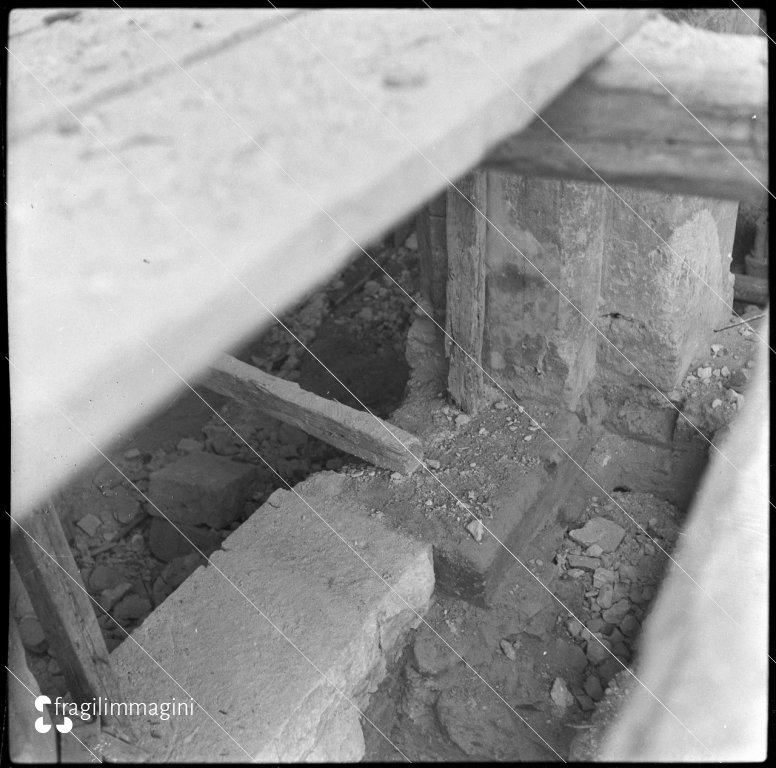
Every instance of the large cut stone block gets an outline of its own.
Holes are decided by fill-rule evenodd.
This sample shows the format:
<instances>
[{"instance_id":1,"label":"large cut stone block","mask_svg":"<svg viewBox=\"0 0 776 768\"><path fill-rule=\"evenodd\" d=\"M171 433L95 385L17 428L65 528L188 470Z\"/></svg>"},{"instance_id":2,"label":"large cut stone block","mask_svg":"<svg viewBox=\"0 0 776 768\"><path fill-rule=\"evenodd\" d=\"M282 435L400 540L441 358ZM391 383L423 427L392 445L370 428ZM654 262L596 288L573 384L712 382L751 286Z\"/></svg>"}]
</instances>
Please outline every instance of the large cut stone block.
<instances>
[{"instance_id":1,"label":"large cut stone block","mask_svg":"<svg viewBox=\"0 0 776 768\"><path fill-rule=\"evenodd\" d=\"M296 494L280 489L223 543L223 551L213 554L210 565L196 570L111 656L126 702L197 702L193 714L162 720L157 716L135 717L141 744L151 752L153 762L241 762L358 761L363 755L363 739L359 723L360 711L386 671L386 657L427 609L435 585L430 547L388 529L342 490L346 477L323 472L295 487Z\"/></svg>"},{"instance_id":2,"label":"large cut stone block","mask_svg":"<svg viewBox=\"0 0 776 768\"><path fill-rule=\"evenodd\" d=\"M516 393L562 403L573 410L595 372L597 329L580 314L596 317L604 241L605 199L603 186L585 183L535 179L498 172L488 172L488 212L486 302L483 360L486 369L499 383Z\"/></svg>"},{"instance_id":3,"label":"large cut stone block","mask_svg":"<svg viewBox=\"0 0 776 768\"><path fill-rule=\"evenodd\" d=\"M616 187L625 203L607 190L610 209L606 231L599 325L606 338L598 337L598 365L607 376L614 374L635 384L647 384L635 369L639 369L659 389L668 390L679 384L692 360L708 343L712 329L728 320L733 298L733 275L729 272L738 203L696 197L659 194L655 192Z\"/></svg>"}]
</instances>

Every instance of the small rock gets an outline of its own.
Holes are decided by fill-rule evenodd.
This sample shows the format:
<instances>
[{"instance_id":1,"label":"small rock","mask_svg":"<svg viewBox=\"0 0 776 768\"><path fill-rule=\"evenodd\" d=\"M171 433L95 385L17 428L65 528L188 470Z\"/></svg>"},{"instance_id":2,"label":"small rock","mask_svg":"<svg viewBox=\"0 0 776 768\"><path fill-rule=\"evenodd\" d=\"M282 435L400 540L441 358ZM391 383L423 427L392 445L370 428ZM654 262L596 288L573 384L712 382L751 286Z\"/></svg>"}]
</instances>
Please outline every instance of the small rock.
<instances>
[{"instance_id":1,"label":"small rock","mask_svg":"<svg viewBox=\"0 0 776 768\"><path fill-rule=\"evenodd\" d=\"M143 618L149 614L151 610L151 603L145 598L143 598L136 594L129 594L120 601L115 607L113 613L113 617L121 624Z\"/></svg>"},{"instance_id":2,"label":"small rock","mask_svg":"<svg viewBox=\"0 0 776 768\"><path fill-rule=\"evenodd\" d=\"M612 678L623 670L624 667L627 668L627 663L623 660L607 655L607 659L602 662L597 668L597 674L601 681L604 687L608 685Z\"/></svg>"},{"instance_id":3,"label":"small rock","mask_svg":"<svg viewBox=\"0 0 776 768\"><path fill-rule=\"evenodd\" d=\"M568 565L572 568L576 568L590 571L594 571L601 566L601 562L598 558L581 555L576 555L570 554L567 558Z\"/></svg>"},{"instance_id":4,"label":"small rock","mask_svg":"<svg viewBox=\"0 0 776 768\"><path fill-rule=\"evenodd\" d=\"M600 589L596 601L602 610L608 609L611 607L614 600L614 588L612 584L604 584Z\"/></svg>"},{"instance_id":5,"label":"small rock","mask_svg":"<svg viewBox=\"0 0 776 768\"><path fill-rule=\"evenodd\" d=\"M564 710L573 705L574 701L574 698L568 689L566 683L563 679L558 677L554 680L551 691L550 696L553 702L559 709Z\"/></svg>"},{"instance_id":6,"label":"small rock","mask_svg":"<svg viewBox=\"0 0 776 768\"><path fill-rule=\"evenodd\" d=\"M415 251L418 249L418 245L417 234L413 231L407 238L404 243L404 247L411 251Z\"/></svg>"},{"instance_id":7,"label":"small rock","mask_svg":"<svg viewBox=\"0 0 776 768\"><path fill-rule=\"evenodd\" d=\"M738 392L742 392L748 381L748 379L743 369L737 369L728 379L728 387Z\"/></svg>"},{"instance_id":8,"label":"small rock","mask_svg":"<svg viewBox=\"0 0 776 768\"><path fill-rule=\"evenodd\" d=\"M716 409L720 407L722 404L722 400L718 398L717 398L712 401L711 405L712 409Z\"/></svg>"},{"instance_id":9,"label":"small rock","mask_svg":"<svg viewBox=\"0 0 776 768\"><path fill-rule=\"evenodd\" d=\"M591 664L596 665L603 663L606 659L610 658L610 645L608 641L596 635L587 641L586 655Z\"/></svg>"},{"instance_id":10,"label":"small rock","mask_svg":"<svg viewBox=\"0 0 776 768\"><path fill-rule=\"evenodd\" d=\"M567 621L566 625L569 632L573 637L579 637L583 627L582 623L577 619L572 617Z\"/></svg>"},{"instance_id":11,"label":"small rock","mask_svg":"<svg viewBox=\"0 0 776 768\"><path fill-rule=\"evenodd\" d=\"M597 544L601 547L603 552L611 552L615 550L622 540L626 531L620 526L612 521L601 517L591 518L581 529L570 531L569 536L576 541L586 546Z\"/></svg>"},{"instance_id":12,"label":"small rock","mask_svg":"<svg viewBox=\"0 0 776 768\"><path fill-rule=\"evenodd\" d=\"M720 370L720 372L721 376L726 378L730 376L730 371L728 367L727 366L723 366Z\"/></svg>"},{"instance_id":13,"label":"small rock","mask_svg":"<svg viewBox=\"0 0 776 768\"><path fill-rule=\"evenodd\" d=\"M89 576L89 585L92 591L96 593L102 592L115 586L121 582L123 578L122 575L112 568L102 565L97 565Z\"/></svg>"},{"instance_id":14,"label":"small rock","mask_svg":"<svg viewBox=\"0 0 776 768\"><path fill-rule=\"evenodd\" d=\"M18 627L22 643L26 650L36 653L44 653L49 646L41 626L37 618L33 616L25 616L19 623Z\"/></svg>"},{"instance_id":15,"label":"small rock","mask_svg":"<svg viewBox=\"0 0 776 768\"><path fill-rule=\"evenodd\" d=\"M484 526L481 520L475 519L468 522L465 528L475 540L476 542L481 543L485 530Z\"/></svg>"},{"instance_id":16,"label":"small rock","mask_svg":"<svg viewBox=\"0 0 776 768\"><path fill-rule=\"evenodd\" d=\"M399 482L403 479L403 475L400 472L396 471L390 475L390 481L395 483Z\"/></svg>"},{"instance_id":17,"label":"small rock","mask_svg":"<svg viewBox=\"0 0 776 768\"><path fill-rule=\"evenodd\" d=\"M585 680L584 689L587 695L595 702L601 701L604 695L603 689L597 676L591 675Z\"/></svg>"},{"instance_id":18,"label":"small rock","mask_svg":"<svg viewBox=\"0 0 776 768\"><path fill-rule=\"evenodd\" d=\"M618 625L628 613L630 610L630 602L626 599L621 599L609 608L603 611L602 614L603 619L608 623Z\"/></svg>"},{"instance_id":19,"label":"small rock","mask_svg":"<svg viewBox=\"0 0 776 768\"><path fill-rule=\"evenodd\" d=\"M460 414L455 418L455 422L458 427L464 426L471 421L471 417L466 414Z\"/></svg>"},{"instance_id":20,"label":"small rock","mask_svg":"<svg viewBox=\"0 0 776 768\"><path fill-rule=\"evenodd\" d=\"M591 711L595 709L595 703L590 697L585 694L581 694L576 696L576 700L580 707L584 711Z\"/></svg>"},{"instance_id":21,"label":"small rock","mask_svg":"<svg viewBox=\"0 0 776 768\"><path fill-rule=\"evenodd\" d=\"M721 355L725 352L723 345L719 344L712 344L711 347L712 357L717 357Z\"/></svg>"},{"instance_id":22,"label":"small rock","mask_svg":"<svg viewBox=\"0 0 776 768\"><path fill-rule=\"evenodd\" d=\"M426 461L426 465L431 469L439 470L437 469L439 469L441 465L439 461L434 459L428 459Z\"/></svg>"},{"instance_id":23,"label":"small rock","mask_svg":"<svg viewBox=\"0 0 776 768\"><path fill-rule=\"evenodd\" d=\"M637 635L640 629L640 625L637 619L631 614L625 615L619 624L620 631L627 637L633 637Z\"/></svg>"},{"instance_id":24,"label":"small rock","mask_svg":"<svg viewBox=\"0 0 776 768\"><path fill-rule=\"evenodd\" d=\"M111 588L104 590L98 601L99 605L107 612L111 611L114 605L132 590L132 584L128 582L122 582Z\"/></svg>"},{"instance_id":25,"label":"small rock","mask_svg":"<svg viewBox=\"0 0 776 768\"><path fill-rule=\"evenodd\" d=\"M500 647L502 652L510 661L514 661L516 659L516 655L514 647L512 643L505 639L500 640Z\"/></svg>"},{"instance_id":26,"label":"small rock","mask_svg":"<svg viewBox=\"0 0 776 768\"><path fill-rule=\"evenodd\" d=\"M571 578L576 579L580 578L585 575L585 571L581 569L569 569L566 574Z\"/></svg>"},{"instance_id":27,"label":"small rock","mask_svg":"<svg viewBox=\"0 0 776 768\"><path fill-rule=\"evenodd\" d=\"M91 537L95 535L102 523L100 519L91 513L88 513L78 520L77 525Z\"/></svg>"},{"instance_id":28,"label":"small rock","mask_svg":"<svg viewBox=\"0 0 776 768\"><path fill-rule=\"evenodd\" d=\"M593 581L593 586L600 589L604 584L608 584L612 585L616 582L617 578L616 574L612 570L604 568L599 568L594 572Z\"/></svg>"},{"instance_id":29,"label":"small rock","mask_svg":"<svg viewBox=\"0 0 776 768\"><path fill-rule=\"evenodd\" d=\"M509 406L503 401L499 401L495 403L494 408L497 410L504 410Z\"/></svg>"},{"instance_id":30,"label":"small rock","mask_svg":"<svg viewBox=\"0 0 776 768\"><path fill-rule=\"evenodd\" d=\"M696 371L697 378L703 381L711 378L712 372L712 367L699 367Z\"/></svg>"},{"instance_id":31,"label":"small rock","mask_svg":"<svg viewBox=\"0 0 776 768\"><path fill-rule=\"evenodd\" d=\"M585 554L591 557L596 558L600 556L603 552L602 547L598 544L594 544L585 549Z\"/></svg>"},{"instance_id":32,"label":"small rock","mask_svg":"<svg viewBox=\"0 0 776 768\"><path fill-rule=\"evenodd\" d=\"M451 648L437 636L429 632L420 630L416 636L413 646L413 653L417 670L422 674L428 676L435 676L449 669L460 662L459 658Z\"/></svg>"},{"instance_id":33,"label":"small rock","mask_svg":"<svg viewBox=\"0 0 776 768\"><path fill-rule=\"evenodd\" d=\"M138 448L133 448L128 450L123 454L124 458L128 460L132 460L141 457L141 452Z\"/></svg>"},{"instance_id":34,"label":"small rock","mask_svg":"<svg viewBox=\"0 0 776 768\"><path fill-rule=\"evenodd\" d=\"M195 452L203 450L203 444L193 438L185 437L180 440L177 445L177 449L184 452L189 453Z\"/></svg>"}]
</instances>

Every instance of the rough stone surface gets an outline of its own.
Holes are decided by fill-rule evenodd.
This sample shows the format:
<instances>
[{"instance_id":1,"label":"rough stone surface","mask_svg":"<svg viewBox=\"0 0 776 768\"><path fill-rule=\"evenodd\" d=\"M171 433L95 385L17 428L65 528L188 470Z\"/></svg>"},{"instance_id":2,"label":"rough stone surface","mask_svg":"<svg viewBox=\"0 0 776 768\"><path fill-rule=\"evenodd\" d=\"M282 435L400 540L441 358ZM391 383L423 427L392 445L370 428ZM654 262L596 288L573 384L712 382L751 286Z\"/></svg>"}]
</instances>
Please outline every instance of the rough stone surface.
<instances>
[{"instance_id":1,"label":"rough stone surface","mask_svg":"<svg viewBox=\"0 0 776 768\"><path fill-rule=\"evenodd\" d=\"M559 289L585 316L596 316L603 255L604 190L603 186L584 183L525 178L512 174L491 171L488 175L488 217L505 237L493 228L488 233L486 307L483 361L486 370L503 385L520 393L561 402L573 410L594 374L596 358L596 330L558 293Z\"/></svg>"},{"instance_id":2,"label":"rough stone surface","mask_svg":"<svg viewBox=\"0 0 776 768\"><path fill-rule=\"evenodd\" d=\"M599 545L604 552L613 552L622 540L626 531L620 526L612 521L599 517L590 519L581 529L572 530L568 535L573 539L585 545ZM596 567L576 565L575 567L588 567L593 571Z\"/></svg>"},{"instance_id":3,"label":"rough stone surface","mask_svg":"<svg viewBox=\"0 0 776 768\"><path fill-rule=\"evenodd\" d=\"M160 674L159 669L133 642L123 643L111 656L127 700L187 700L187 693L202 705L218 724L199 709L190 717L173 718L165 723L138 722L142 744L160 759L172 748L175 760L204 762L245 761L358 760L363 751L357 712L331 684L360 706L385 671L385 656L419 619L295 494L277 490L268 502L224 542L224 551L213 554L208 568L200 568L133 633L136 640L171 676ZM319 473L295 489L420 615L426 610L434 587L430 548L391 531L340 492L345 478L331 473Z\"/></svg>"},{"instance_id":4,"label":"rough stone surface","mask_svg":"<svg viewBox=\"0 0 776 768\"><path fill-rule=\"evenodd\" d=\"M226 458L209 453L200 452L191 454L152 473L148 496L172 522L184 522L192 524L205 524L215 528L224 527L242 512L243 499L248 496L257 476L257 468L251 465L238 463ZM159 512L150 504L148 508L151 514L159 516Z\"/></svg>"},{"instance_id":5,"label":"rough stone surface","mask_svg":"<svg viewBox=\"0 0 776 768\"><path fill-rule=\"evenodd\" d=\"M442 692L436 704L436 712L444 729L452 741L467 755L492 760L528 760L532 759L545 760L552 758L552 751L537 743L538 739L518 718L512 711L485 687L473 685L469 688L451 687Z\"/></svg>"},{"instance_id":6,"label":"rough stone surface","mask_svg":"<svg viewBox=\"0 0 776 768\"><path fill-rule=\"evenodd\" d=\"M725 324L733 297L733 275L729 272L738 203L687 196L667 195L617 186L616 192L627 205L607 190L610 208L605 242L600 305L595 313L605 338L598 337L597 364L600 370L640 385L647 383L634 367L640 371L657 387L666 391L679 384L694 357L708 345L712 328ZM658 233L659 237L646 226L644 220Z\"/></svg>"}]
</instances>

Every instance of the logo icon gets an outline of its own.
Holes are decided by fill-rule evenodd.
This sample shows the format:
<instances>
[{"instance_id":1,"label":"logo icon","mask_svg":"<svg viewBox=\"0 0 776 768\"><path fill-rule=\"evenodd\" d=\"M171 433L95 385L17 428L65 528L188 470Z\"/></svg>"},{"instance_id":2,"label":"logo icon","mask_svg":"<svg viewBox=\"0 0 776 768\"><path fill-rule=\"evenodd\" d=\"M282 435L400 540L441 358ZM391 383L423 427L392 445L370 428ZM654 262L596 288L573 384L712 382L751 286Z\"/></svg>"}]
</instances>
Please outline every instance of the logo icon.
<instances>
[{"instance_id":1,"label":"logo icon","mask_svg":"<svg viewBox=\"0 0 776 768\"><path fill-rule=\"evenodd\" d=\"M63 723L54 725L60 733L67 733L71 731L73 726L73 721L65 715ZM35 701L35 708L43 714L45 705L50 705L51 701L49 697L45 695L39 695ZM48 733L51 729L51 725L44 722L43 717L38 717L34 723L36 731L40 733Z\"/></svg>"}]
</instances>

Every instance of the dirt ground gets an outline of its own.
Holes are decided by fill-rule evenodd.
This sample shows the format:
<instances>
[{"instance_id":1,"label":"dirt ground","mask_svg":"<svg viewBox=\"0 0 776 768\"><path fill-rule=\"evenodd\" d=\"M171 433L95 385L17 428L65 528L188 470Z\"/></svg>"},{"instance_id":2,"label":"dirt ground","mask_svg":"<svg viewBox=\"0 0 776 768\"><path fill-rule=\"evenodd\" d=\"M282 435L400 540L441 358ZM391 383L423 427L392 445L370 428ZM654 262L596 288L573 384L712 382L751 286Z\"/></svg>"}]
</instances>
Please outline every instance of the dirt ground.
<instances>
[{"instance_id":1,"label":"dirt ground","mask_svg":"<svg viewBox=\"0 0 776 768\"><path fill-rule=\"evenodd\" d=\"M681 527L684 511L671 503L671 490L639 487L639 473L650 474L636 440L597 447L590 461L605 467L614 452L614 463L637 465L626 484L609 475L610 500L590 483L580 483L532 541L520 560L512 562L486 604L480 606L438 591L426 622L414 632L364 713L412 760L557 760L586 754L591 716L614 678L614 693L627 685L627 672L618 676L636 657L640 624L646 616ZM197 450L257 465L260 478L236 519L222 530L188 525L186 533L207 556L277 488L322 469L341 470L352 477L383 477L384 506L405 510L386 517L386 522L436 545L470 536L465 513L444 489L420 473L408 485L291 427L202 390L180 396L161 416L140 429L110 456L143 492L148 490L151 473ZM59 506L85 583L99 604L130 632L196 568L202 557L165 522L148 514L146 500L107 463L63 493ZM360 257L327 287L309 297L285 319L297 335L372 412L388 418L404 400L409 373L405 345L415 308L368 259ZM446 400L443 379L414 401L417 431L422 434L428 457L450 488L487 523L497 506L514 502L531 470L548 460L546 440L515 405L500 400L471 419ZM672 396L710 440L726 427L742 399L754 345L748 325L716 334L715 342ZM246 346L236 356L324 396L358 407L358 403L277 326ZM64 695L64 681L27 600L21 596L14 607L31 668L45 694ZM418 299L417 246L414 233L400 246L386 241L371 252L384 269ZM403 759L392 746L364 721L367 761ZM98 617L110 650L126 636L106 615ZM216 411L275 468L276 475L223 423ZM542 421L555 415L544 409Z\"/></svg>"}]
</instances>

